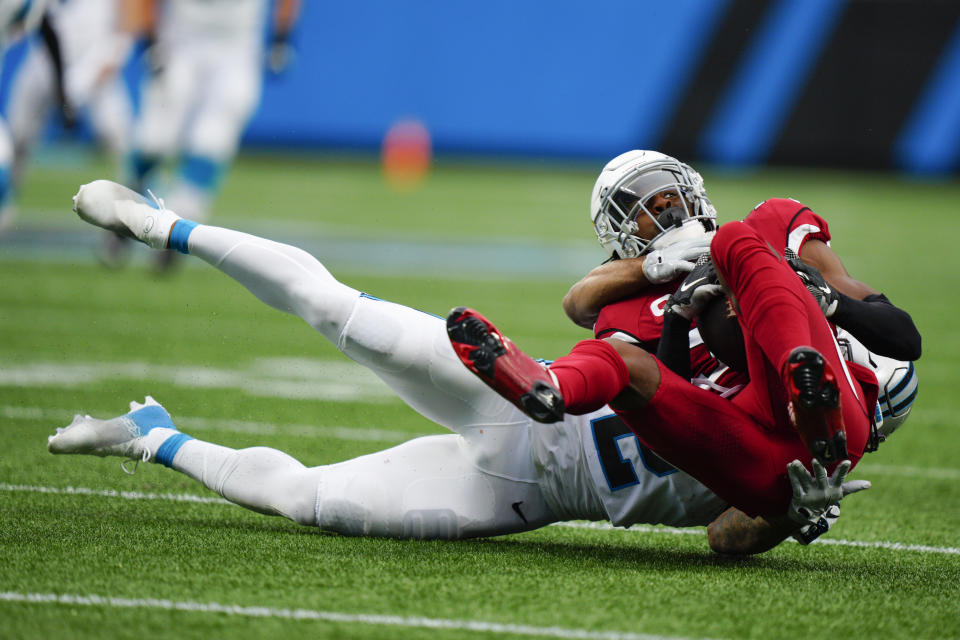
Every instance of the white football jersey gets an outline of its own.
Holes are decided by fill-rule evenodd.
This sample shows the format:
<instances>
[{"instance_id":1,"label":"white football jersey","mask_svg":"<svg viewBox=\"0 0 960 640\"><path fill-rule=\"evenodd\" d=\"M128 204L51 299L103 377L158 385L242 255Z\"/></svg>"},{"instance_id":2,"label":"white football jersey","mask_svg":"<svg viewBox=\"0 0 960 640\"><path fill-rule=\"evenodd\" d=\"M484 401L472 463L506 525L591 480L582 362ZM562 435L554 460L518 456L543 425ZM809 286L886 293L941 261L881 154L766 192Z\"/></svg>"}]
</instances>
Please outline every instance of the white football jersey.
<instances>
[{"instance_id":1,"label":"white football jersey","mask_svg":"<svg viewBox=\"0 0 960 640\"><path fill-rule=\"evenodd\" d=\"M563 421L551 425L537 424L532 428L534 461L540 476L540 484L549 504L561 519L584 518L586 513L596 520L608 519L615 525L624 527L640 523L674 526L706 526L727 508L727 504L703 485L687 474L674 468L643 446L626 425L609 408L582 416L567 415Z\"/></svg>"}]
</instances>

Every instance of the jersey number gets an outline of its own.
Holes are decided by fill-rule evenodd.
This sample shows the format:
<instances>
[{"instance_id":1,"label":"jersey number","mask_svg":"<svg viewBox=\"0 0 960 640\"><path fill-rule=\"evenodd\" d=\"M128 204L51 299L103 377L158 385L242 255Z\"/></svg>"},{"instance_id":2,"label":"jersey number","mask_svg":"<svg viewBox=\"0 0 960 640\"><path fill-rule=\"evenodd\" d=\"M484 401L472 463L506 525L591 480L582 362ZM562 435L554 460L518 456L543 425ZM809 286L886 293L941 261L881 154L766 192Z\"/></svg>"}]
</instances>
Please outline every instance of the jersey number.
<instances>
[{"instance_id":1,"label":"jersey number","mask_svg":"<svg viewBox=\"0 0 960 640\"><path fill-rule=\"evenodd\" d=\"M601 467L611 492L640 483L635 466L638 461L647 471L657 476L663 476L677 472L675 468L640 443L637 437L618 416L612 415L590 421Z\"/></svg>"}]
</instances>

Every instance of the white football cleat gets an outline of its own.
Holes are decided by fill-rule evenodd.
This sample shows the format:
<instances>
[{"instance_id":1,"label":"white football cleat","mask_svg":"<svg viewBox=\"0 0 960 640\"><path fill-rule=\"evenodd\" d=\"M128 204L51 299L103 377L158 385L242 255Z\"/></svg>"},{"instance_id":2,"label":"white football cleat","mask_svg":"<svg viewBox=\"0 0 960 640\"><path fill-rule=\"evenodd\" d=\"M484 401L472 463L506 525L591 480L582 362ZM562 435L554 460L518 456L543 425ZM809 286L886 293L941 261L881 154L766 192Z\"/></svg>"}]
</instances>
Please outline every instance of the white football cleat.
<instances>
[{"instance_id":1,"label":"white football cleat","mask_svg":"<svg viewBox=\"0 0 960 640\"><path fill-rule=\"evenodd\" d=\"M101 456L120 456L136 460L149 461L153 458L158 447L169 437L179 433L166 410L149 395L144 404L130 402L130 413L107 420L100 420L87 415L76 415L69 426L56 429L56 434L48 437L48 450L55 454L87 454Z\"/></svg>"},{"instance_id":2,"label":"white football cleat","mask_svg":"<svg viewBox=\"0 0 960 640\"><path fill-rule=\"evenodd\" d=\"M73 209L84 221L124 236L134 238L156 249L164 249L168 247L170 231L173 225L180 217L175 213L164 208L162 200L153 196L153 201L120 184L107 180L98 180L81 186L73 201Z\"/></svg>"}]
</instances>

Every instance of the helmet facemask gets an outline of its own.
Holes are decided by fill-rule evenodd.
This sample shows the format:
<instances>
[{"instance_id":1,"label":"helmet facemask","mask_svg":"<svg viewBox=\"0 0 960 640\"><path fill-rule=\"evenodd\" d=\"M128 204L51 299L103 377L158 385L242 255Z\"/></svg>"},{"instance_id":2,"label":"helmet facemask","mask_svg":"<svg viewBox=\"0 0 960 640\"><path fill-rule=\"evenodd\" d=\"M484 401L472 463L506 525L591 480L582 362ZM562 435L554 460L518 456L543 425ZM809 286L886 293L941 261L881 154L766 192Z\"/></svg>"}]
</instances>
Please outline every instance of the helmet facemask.
<instances>
[{"instance_id":1,"label":"helmet facemask","mask_svg":"<svg viewBox=\"0 0 960 640\"><path fill-rule=\"evenodd\" d=\"M716 212L706 195L700 175L688 166L666 156L658 160L642 163L625 172L614 184L601 190L599 211L594 220L595 229L601 242L614 258L628 258L640 256L656 246L665 246L678 239L672 233L670 242L662 242L669 231L683 227L687 229L685 236L696 230L702 233L716 230ZM673 191L677 205L657 213L647 207L655 195ZM640 216L645 216L652 220L656 229L655 237L647 239L636 236ZM698 221L690 226L690 221Z\"/></svg>"}]
</instances>

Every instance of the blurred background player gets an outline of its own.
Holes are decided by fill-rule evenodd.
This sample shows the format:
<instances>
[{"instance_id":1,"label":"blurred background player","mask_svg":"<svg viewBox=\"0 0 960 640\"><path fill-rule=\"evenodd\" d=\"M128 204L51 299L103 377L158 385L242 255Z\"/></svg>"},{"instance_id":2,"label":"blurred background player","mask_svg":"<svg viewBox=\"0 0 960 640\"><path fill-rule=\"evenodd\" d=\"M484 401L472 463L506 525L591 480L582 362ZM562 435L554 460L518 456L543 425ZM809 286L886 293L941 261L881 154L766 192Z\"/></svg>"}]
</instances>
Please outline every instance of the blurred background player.
<instances>
[{"instance_id":1,"label":"blurred background player","mask_svg":"<svg viewBox=\"0 0 960 640\"><path fill-rule=\"evenodd\" d=\"M43 32L43 44L34 42L16 73L8 106L8 118L14 144L13 185L20 184L33 147L44 130L54 110L59 110L65 126L71 129L79 118L85 118L92 127L92 132L100 146L108 152L118 167L118 178L128 150L132 112L131 100L120 73L130 54L133 41L129 26L124 25L123 3L116 0L63 0L49 4L44 20L51 27Z\"/></svg>"},{"instance_id":2,"label":"blurred background player","mask_svg":"<svg viewBox=\"0 0 960 640\"><path fill-rule=\"evenodd\" d=\"M32 32L39 26L46 4L46 0L0 0L0 56L4 53L11 42ZM12 179L14 151L12 138L6 121L0 117L0 233L10 226L13 215L11 202L12 192Z\"/></svg>"},{"instance_id":3,"label":"blurred background player","mask_svg":"<svg viewBox=\"0 0 960 640\"><path fill-rule=\"evenodd\" d=\"M275 0L269 48L265 50L264 39L269 0L130 0L131 22L149 40L146 54L149 71L142 87L140 110L134 124L128 183L140 193L150 188L163 192L168 205L193 220L206 220L225 173L235 155L242 134L260 99L264 64L272 73L280 73L290 61L289 37L299 13L299 0ZM124 242L114 237L107 242L101 259L108 265L119 265L124 257ZM168 251L158 257L158 268L165 269L171 265L175 255ZM159 188L158 170L170 164L169 184Z\"/></svg>"}]
</instances>

